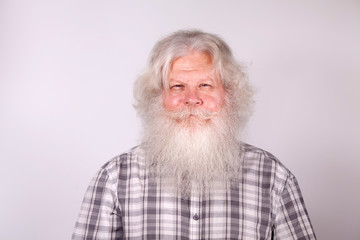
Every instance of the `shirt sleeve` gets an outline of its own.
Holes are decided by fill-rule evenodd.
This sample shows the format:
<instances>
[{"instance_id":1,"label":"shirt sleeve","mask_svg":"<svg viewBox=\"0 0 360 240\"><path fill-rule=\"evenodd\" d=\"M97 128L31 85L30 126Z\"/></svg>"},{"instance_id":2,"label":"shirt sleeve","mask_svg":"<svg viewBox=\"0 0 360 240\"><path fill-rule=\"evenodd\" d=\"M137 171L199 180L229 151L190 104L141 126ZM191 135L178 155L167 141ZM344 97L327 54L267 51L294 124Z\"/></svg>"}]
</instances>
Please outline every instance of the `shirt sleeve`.
<instances>
[{"instance_id":1,"label":"shirt sleeve","mask_svg":"<svg viewBox=\"0 0 360 240\"><path fill-rule=\"evenodd\" d=\"M291 239L298 240L311 240L316 239L316 237L311 224L299 186L294 176L289 177L281 194L278 208L277 213L275 219L274 239L279 240Z\"/></svg>"},{"instance_id":2,"label":"shirt sleeve","mask_svg":"<svg viewBox=\"0 0 360 240\"><path fill-rule=\"evenodd\" d=\"M107 169L101 169L92 180L85 194L73 233L72 238L74 240L87 239L85 240L98 239L104 240L117 239L122 239L122 228L121 213L116 195L116 183L114 179L113 181L106 170Z\"/></svg>"}]
</instances>

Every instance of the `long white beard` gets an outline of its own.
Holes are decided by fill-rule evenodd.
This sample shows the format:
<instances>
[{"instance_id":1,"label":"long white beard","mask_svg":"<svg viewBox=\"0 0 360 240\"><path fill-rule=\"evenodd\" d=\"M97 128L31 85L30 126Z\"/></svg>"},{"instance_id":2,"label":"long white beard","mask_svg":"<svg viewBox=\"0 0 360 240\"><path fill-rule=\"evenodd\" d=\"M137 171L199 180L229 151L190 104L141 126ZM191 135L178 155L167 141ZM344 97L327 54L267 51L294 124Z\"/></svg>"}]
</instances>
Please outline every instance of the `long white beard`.
<instances>
[{"instance_id":1,"label":"long white beard","mask_svg":"<svg viewBox=\"0 0 360 240\"><path fill-rule=\"evenodd\" d=\"M205 196L214 191L228 189L232 182L236 182L241 176L242 160L242 156L241 143L236 139L237 127L237 119L233 119L226 108L218 113L212 113L199 109L186 109L182 111L167 113L162 107L158 107L147 121L143 146L145 150L147 166L151 177L155 177L162 185L162 186L179 193L186 198L192 195Z\"/></svg>"}]
</instances>

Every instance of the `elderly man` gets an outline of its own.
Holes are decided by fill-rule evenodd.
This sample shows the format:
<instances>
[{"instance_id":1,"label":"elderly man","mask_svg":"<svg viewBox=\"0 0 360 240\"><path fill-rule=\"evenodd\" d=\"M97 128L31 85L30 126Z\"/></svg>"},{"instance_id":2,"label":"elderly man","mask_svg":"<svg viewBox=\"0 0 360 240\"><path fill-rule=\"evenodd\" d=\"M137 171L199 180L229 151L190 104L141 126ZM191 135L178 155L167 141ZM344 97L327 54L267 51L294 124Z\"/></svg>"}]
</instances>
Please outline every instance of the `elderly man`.
<instances>
[{"instance_id":1,"label":"elderly man","mask_svg":"<svg viewBox=\"0 0 360 240\"><path fill-rule=\"evenodd\" d=\"M252 100L252 90L239 64L235 61L228 45L216 35L197 31L178 31L159 41L153 49L148 69L136 82L134 92L136 102L135 106L143 121L144 133L141 144L107 162L94 177L85 195L72 238L77 239L315 239L315 235L297 182L293 174L270 153L239 141L239 135L251 112Z\"/></svg>"}]
</instances>

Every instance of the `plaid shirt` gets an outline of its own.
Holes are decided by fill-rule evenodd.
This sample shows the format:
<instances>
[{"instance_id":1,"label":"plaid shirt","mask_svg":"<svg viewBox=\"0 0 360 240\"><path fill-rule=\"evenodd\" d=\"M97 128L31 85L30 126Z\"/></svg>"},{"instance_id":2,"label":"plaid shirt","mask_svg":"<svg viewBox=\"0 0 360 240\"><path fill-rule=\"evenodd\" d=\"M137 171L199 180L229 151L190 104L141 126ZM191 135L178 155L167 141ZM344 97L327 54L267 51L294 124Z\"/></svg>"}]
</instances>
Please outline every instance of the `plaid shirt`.
<instances>
[{"instance_id":1,"label":"plaid shirt","mask_svg":"<svg viewBox=\"0 0 360 240\"><path fill-rule=\"evenodd\" d=\"M73 234L72 239L236 239L267 239L316 239L298 184L295 178L274 156L267 152L249 145L245 145L242 177L237 186L232 188L228 191L210 193L210 197L203 199L196 197L185 199L165 191L153 180L147 177L142 148L136 147L106 163L93 179L85 195Z\"/></svg>"}]
</instances>

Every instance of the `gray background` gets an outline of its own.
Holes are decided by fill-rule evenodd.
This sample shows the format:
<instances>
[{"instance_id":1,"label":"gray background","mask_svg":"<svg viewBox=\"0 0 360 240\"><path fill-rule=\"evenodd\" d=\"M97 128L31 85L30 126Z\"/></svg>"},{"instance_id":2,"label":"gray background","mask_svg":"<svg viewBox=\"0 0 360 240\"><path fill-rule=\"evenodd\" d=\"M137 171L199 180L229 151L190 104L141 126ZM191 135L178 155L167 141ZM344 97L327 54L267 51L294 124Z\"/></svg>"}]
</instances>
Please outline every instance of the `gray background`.
<instances>
[{"instance_id":1,"label":"gray background","mask_svg":"<svg viewBox=\"0 0 360 240\"><path fill-rule=\"evenodd\" d=\"M319 239L342 239L351 240L360 239L359 175L360 165L360 90L360 1L309 1L110 1L36 0L30 1L0 0L0 159L1 163L0 186L0 239L69 239L86 187L94 174L104 162L138 143L140 123L132 106L132 82L145 67L151 47L161 37L180 28L196 28L219 34L229 43L238 59L246 64L250 80L257 89L256 110L244 135L247 142L272 152L297 176L314 226Z\"/></svg>"}]
</instances>

